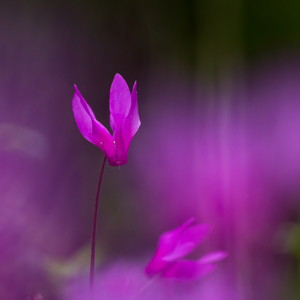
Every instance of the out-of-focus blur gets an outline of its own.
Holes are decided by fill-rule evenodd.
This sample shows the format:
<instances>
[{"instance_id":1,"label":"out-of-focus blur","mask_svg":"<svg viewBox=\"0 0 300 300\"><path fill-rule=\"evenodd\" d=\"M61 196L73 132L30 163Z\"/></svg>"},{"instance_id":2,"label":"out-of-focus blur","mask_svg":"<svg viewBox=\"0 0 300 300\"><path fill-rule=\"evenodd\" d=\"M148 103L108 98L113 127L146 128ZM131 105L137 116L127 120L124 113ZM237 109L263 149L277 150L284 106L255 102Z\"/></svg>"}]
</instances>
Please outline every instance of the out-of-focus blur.
<instances>
[{"instance_id":1,"label":"out-of-focus blur","mask_svg":"<svg viewBox=\"0 0 300 300\"><path fill-rule=\"evenodd\" d=\"M95 299L191 299L220 300L300 299L300 1L235 0L225 1L220 0L84 1L17 1L0 1L0 294L0 299L55 300L87 299L91 232L94 200L103 152L84 139L77 128L72 112L73 84L77 85L99 120L109 129L109 89L115 74L120 72L131 88L137 79L139 113L142 125L130 145L127 164L120 168L106 166L101 192L96 252L97 256ZM179 226L190 217L195 217L197 224L206 223L213 227L209 237L192 255L194 260L215 249L228 252L228 256L215 271L194 282L180 282L162 278L148 279L144 271L155 251L160 235Z\"/></svg>"}]
</instances>

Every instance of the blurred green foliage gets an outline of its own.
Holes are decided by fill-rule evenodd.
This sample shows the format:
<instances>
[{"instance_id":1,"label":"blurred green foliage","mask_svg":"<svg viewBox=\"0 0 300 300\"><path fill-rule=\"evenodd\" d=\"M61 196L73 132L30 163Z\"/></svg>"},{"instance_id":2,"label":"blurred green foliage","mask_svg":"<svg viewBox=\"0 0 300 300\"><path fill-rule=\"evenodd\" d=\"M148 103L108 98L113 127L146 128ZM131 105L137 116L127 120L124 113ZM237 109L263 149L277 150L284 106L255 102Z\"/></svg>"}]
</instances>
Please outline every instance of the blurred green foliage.
<instances>
[{"instance_id":1,"label":"blurred green foliage","mask_svg":"<svg viewBox=\"0 0 300 300\"><path fill-rule=\"evenodd\" d=\"M300 264L300 224L290 224L290 226L286 229L285 233L285 237L284 246L285 250L291 254L296 257Z\"/></svg>"}]
</instances>

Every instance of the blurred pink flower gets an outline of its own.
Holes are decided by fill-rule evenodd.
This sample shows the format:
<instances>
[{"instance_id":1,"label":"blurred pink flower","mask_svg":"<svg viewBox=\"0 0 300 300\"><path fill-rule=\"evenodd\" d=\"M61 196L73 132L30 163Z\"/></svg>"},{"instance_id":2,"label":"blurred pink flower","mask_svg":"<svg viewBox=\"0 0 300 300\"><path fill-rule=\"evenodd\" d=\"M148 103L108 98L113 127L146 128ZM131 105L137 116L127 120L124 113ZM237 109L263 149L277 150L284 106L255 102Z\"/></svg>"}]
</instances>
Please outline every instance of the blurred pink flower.
<instances>
[{"instance_id":1,"label":"blurred pink flower","mask_svg":"<svg viewBox=\"0 0 300 300\"><path fill-rule=\"evenodd\" d=\"M80 93L75 84L74 86L75 90L73 98L73 112L78 127L83 136L89 141L99 147L107 157L110 165L113 166L120 166L127 163L128 148L131 140L137 131L141 123L139 118L137 101L136 82L135 82L131 95L127 84L121 75L116 74L112 83L110 91L110 123L113 133L112 137L109 132L96 118L90 107Z\"/></svg>"},{"instance_id":2,"label":"blurred pink flower","mask_svg":"<svg viewBox=\"0 0 300 300\"><path fill-rule=\"evenodd\" d=\"M170 279L168 280L159 280L155 277L151 280L141 271L143 260L117 260L113 263L108 265L100 270L96 273L93 299L118 300L164 300L168 299L177 300L193 300L197 299L220 300L234 300L241 299L237 297L227 272L224 269L214 273L213 276L208 276L201 281L201 285L196 281L179 281ZM82 300L89 299L89 289L87 281L84 275L79 274L68 281L65 287L64 294L61 299L66 300Z\"/></svg>"},{"instance_id":3,"label":"blurred pink flower","mask_svg":"<svg viewBox=\"0 0 300 300\"><path fill-rule=\"evenodd\" d=\"M169 232L164 233L160 238L157 250L154 256L146 268L146 272L150 277L159 273L164 277L190 280L194 280L199 278L216 268L215 262L224 259L227 255L227 253L222 251L211 252L205 255L197 261L185 260L180 260L185 256L189 254L203 239L211 227L206 224L190 226L194 219L195 218L191 218L181 226Z\"/></svg>"}]
</instances>

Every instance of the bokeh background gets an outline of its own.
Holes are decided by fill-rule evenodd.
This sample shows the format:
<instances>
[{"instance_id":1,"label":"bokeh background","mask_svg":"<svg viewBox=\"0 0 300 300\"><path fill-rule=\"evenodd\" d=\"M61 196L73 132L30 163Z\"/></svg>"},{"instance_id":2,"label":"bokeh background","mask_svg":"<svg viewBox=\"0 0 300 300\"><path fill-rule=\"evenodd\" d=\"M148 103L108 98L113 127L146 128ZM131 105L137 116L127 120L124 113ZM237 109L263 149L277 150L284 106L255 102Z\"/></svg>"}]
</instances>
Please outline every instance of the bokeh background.
<instances>
[{"instance_id":1,"label":"bokeh background","mask_svg":"<svg viewBox=\"0 0 300 300\"><path fill-rule=\"evenodd\" d=\"M120 73L131 88L137 79L139 109L142 125L131 143L127 165L118 168L106 166L99 212L97 251L99 280L99 299L129 299L147 281L143 269L154 253L159 235L180 225L193 215L198 223L209 223L214 229L194 257L211 250L224 250L230 254L220 265L217 270L190 286L167 283L168 294L164 292L164 282L149 287L138 299L199 299L214 300L300 299L300 67L300 2L293 0L280 1L252 0L223 0L79 1L1 1L0 5L0 267L0 298L8 300L22 299L33 300L84 299L80 285L88 281L89 253L94 199L103 153L81 136L73 117L71 106L74 91L73 84L77 86L101 122L109 128L109 88L115 74Z\"/></svg>"}]
</instances>

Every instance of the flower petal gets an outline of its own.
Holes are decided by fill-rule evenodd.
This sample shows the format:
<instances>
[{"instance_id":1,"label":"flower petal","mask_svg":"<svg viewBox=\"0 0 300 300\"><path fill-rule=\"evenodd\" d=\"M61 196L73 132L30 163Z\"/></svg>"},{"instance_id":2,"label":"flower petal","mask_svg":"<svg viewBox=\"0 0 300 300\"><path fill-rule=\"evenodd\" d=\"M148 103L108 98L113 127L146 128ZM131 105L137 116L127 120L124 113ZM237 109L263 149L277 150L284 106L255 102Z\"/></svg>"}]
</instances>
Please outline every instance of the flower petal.
<instances>
[{"instance_id":1,"label":"flower petal","mask_svg":"<svg viewBox=\"0 0 300 300\"><path fill-rule=\"evenodd\" d=\"M157 257L154 257L145 268L145 272L148 276L152 277L156 275L162 271L163 270L170 265L170 262L163 260Z\"/></svg>"},{"instance_id":2,"label":"flower petal","mask_svg":"<svg viewBox=\"0 0 300 300\"><path fill-rule=\"evenodd\" d=\"M198 225L192 226L188 228L184 231L180 237L179 244L183 244L187 242L192 242L197 245L202 241L205 236L209 231L211 227L207 224L200 224L202 225Z\"/></svg>"},{"instance_id":3,"label":"flower petal","mask_svg":"<svg viewBox=\"0 0 300 300\"><path fill-rule=\"evenodd\" d=\"M156 252L154 256L147 266L145 270L147 274L151 276L156 274L160 272L170 264L170 262L165 260L164 258L171 254L176 246L181 235L186 229L194 220L194 218L191 218L181 226L169 232L167 232L161 235Z\"/></svg>"},{"instance_id":4,"label":"flower petal","mask_svg":"<svg viewBox=\"0 0 300 300\"><path fill-rule=\"evenodd\" d=\"M215 252L211 252L205 255L201 258L198 261L198 262L203 264L210 263L222 260L227 257L228 254L226 252L220 251L213 251Z\"/></svg>"},{"instance_id":5,"label":"flower petal","mask_svg":"<svg viewBox=\"0 0 300 300\"><path fill-rule=\"evenodd\" d=\"M113 132L115 132L117 127L112 114L110 114L110 125Z\"/></svg>"},{"instance_id":6,"label":"flower petal","mask_svg":"<svg viewBox=\"0 0 300 300\"><path fill-rule=\"evenodd\" d=\"M172 253L178 242L182 234L186 229L194 220L194 218L191 218L181 226L180 227L173 230L165 233L161 235L158 246L156 254L162 258Z\"/></svg>"},{"instance_id":7,"label":"flower petal","mask_svg":"<svg viewBox=\"0 0 300 300\"><path fill-rule=\"evenodd\" d=\"M184 261L180 261L172 263L171 265L162 272L162 276L168 278L174 278L184 280L196 280L215 269L217 267L213 264L202 264L194 261L190 261L186 260Z\"/></svg>"},{"instance_id":8,"label":"flower petal","mask_svg":"<svg viewBox=\"0 0 300 300\"><path fill-rule=\"evenodd\" d=\"M116 126L121 126L122 124L123 119L127 116L130 110L131 104L131 97L129 88L126 82L120 74L116 74L112 83L110 91L110 112L113 116L113 118L116 124Z\"/></svg>"},{"instance_id":9,"label":"flower petal","mask_svg":"<svg viewBox=\"0 0 300 300\"><path fill-rule=\"evenodd\" d=\"M190 253L203 239L205 235L206 235L210 228L210 226L206 224L201 224L203 225L198 225L188 228L184 231L182 233L179 238L176 246L173 250L173 251L163 258L164 260L169 261L173 261L182 258L186 255Z\"/></svg>"},{"instance_id":10,"label":"flower petal","mask_svg":"<svg viewBox=\"0 0 300 300\"><path fill-rule=\"evenodd\" d=\"M170 262L174 261L183 257L189 253L195 248L195 244L193 243L184 243L186 244L182 244L176 247L171 253L164 257L163 258L164 261L168 261Z\"/></svg>"},{"instance_id":11,"label":"flower petal","mask_svg":"<svg viewBox=\"0 0 300 300\"><path fill-rule=\"evenodd\" d=\"M96 145L102 150L107 157L109 161L110 165L111 163L111 159L115 157L115 148L112 136L111 135L107 129L98 121L96 119L92 119L92 133L95 146Z\"/></svg>"},{"instance_id":12,"label":"flower petal","mask_svg":"<svg viewBox=\"0 0 300 300\"><path fill-rule=\"evenodd\" d=\"M124 119L122 127L122 133L124 141L126 148L128 148L131 140L136 133L139 128L141 124L138 111L137 94L136 85L137 87L137 82L135 82L133 88L131 98L131 106L128 114L126 118Z\"/></svg>"},{"instance_id":13,"label":"flower petal","mask_svg":"<svg viewBox=\"0 0 300 300\"><path fill-rule=\"evenodd\" d=\"M116 129L113 134L113 140L115 148L115 155L114 162L114 166L119 166L123 165L127 163L128 149L125 147L124 142L122 136L121 128L120 127L116 127Z\"/></svg>"},{"instance_id":14,"label":"flower petal","mask_svg":"<svg viewBox=\"0 0 300 300\"><path fill-rule=\"evenodd\" d=\"M72 102L72 105L74 117L80 132L88 141L94 144L95 144L95 142L93 136L93 129L92 120L96 118L93 112L90 107L80 93L76 86L77 85L74 85L75 91Z\"/></svg>"}]
</instances>

